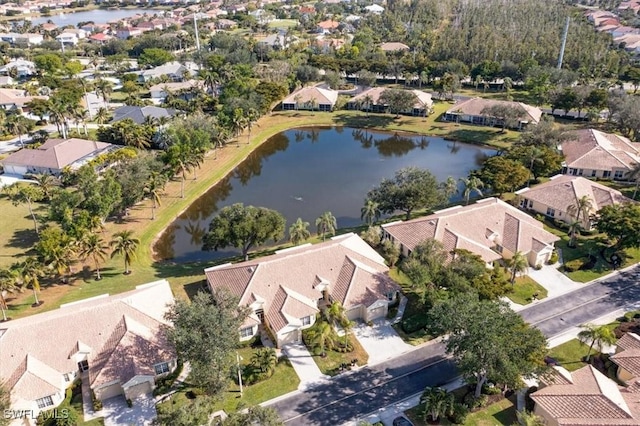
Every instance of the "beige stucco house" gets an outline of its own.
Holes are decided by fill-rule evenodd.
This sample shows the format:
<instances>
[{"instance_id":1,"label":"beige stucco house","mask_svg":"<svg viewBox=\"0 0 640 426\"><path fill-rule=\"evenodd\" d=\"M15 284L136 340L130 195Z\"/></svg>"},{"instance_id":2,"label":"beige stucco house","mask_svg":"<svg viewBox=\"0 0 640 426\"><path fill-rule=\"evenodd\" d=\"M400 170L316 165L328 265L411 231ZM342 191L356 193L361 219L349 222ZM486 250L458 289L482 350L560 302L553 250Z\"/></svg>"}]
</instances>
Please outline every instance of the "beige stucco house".
<instances>
[{"instance_id":1,"label":"beige stucco house","mask_svg":"<svg viewBox=\"0 0 640 426\"><path fill-rule=\"evenodd\" d=\"M285 98L281 104L283 110L315 110L327 112L332 111L337 101L339 93L334 90L313 86L304 87L294 92Z\"/></svg>"},{"instance_id":2,"label":"beige stucco house","mask_svg":"<svg viewBox=\"0 0 640 426\"><path fill-rule=\"evenodd\" d=\"M458 206L438 211L431 215L407 221L399 221L383 225L383 236L399 246L403 255L408 256L413 249L425 240L432 239L440 241L452 259L452 252L457 249L464 249L478 255L490 266L499 259L509 259L518 251L526 255L531 266L546 263L554 249L554 242L560 238L544 230L542 223L516 208L496 198L488 198L467 206Z\"/></svg>"},{"instance_id":3,"label":"beige stucco house","mask_svg":"<svg viewBox=\"0 0 640 426\"><path fill-rule=\"evenodd\" d=\"M498 120L483 113L486 107L487 108L499 105L507 106L520 111L521 115L517 128L522 129L529 125L533 125L538 124L542 116L542 111L540 108L519 102L511 101L506 101L476 97L460 101L455 104L443 114L442 118L446 121L459 122L464 122L478 125L489 126L498 126L501 124Z\"/></svg>"},{"instance_id":4,"label":"beige stucco house","mask_svg":"<svg viewBox=\"0 0 640 426\"><path fill-rule=\"evenodd\" d=\"M592 219L597 212L604 207L610 205L624 203L632 201L616 190L579 176L563 175L555 175L546 182L531 188L525 188L516 192L519 200L519 206L526 210L534 212L569 223L575 219L575 212L571 214L572 206L576 206L578 201L584 197L592 204L585 217L581 212L581 218L583 229L588 230L592 228Z\"/></svg>"},{"instance_id":5,"label":"beige stucco house","mask_svg":"<svg viewBox=\"0 0 640 426\"><path fill-rule=\"evenodd\" d=\"M270 333L278 347L291 343L301 342L302 336L301 331L313 325L320 310L334 301L341 302L349 319L370 321L387 315L389 301L394 300L400 287L387 276L388 268L380 255L358 236L354 234L345 234L319 244L308 244L278 251L274 255L235 264L225 264L205 269L208 286L213 292L224 289L240 298L239 305L250 307L251 312L239 331L240 340L249 340L264 330Z\"/></svg>"},{"instance_id":6,"label":"beige stucco house","mask_svg":"<svg viewBox=\"0 0 640 426\"><path fill-rule=\"evenodd\" d=\"M368 89L353 97L347 104L347 109L365 110L375 112L387 113L389 109L389 105L379 102L380 95L388 88L382 87L374 87ZM415 97L416 101L412 108L401 112L399 113L417 116L423 116L431 113L433 106L433 102L431 94L420 90L409 90ZM365 102L369 100L369 105Z\"/></svg>"},{"instance_id":7,"label":"beige stucco house","mask_svg":"<svg viewBox=\"0 0 640 426\"><path fill-rule=\"evenodd\" d=\"M626 180L630 178L630 173L640 161L640 143L631 142L628 138L614 134L606 133L593 129L583 129L572 132L570 138L562 143L560 147L565 158L563 165L563 173L575 176L583 176L589 178L598 178L620 180Z\"/></svg>"},{"instance_id":8,"label":"beige stucco house","mask_svg":"<svg viewBox=\"0 0 640 426\"><path fill-rule=\"evenodd\" d=\"M176 369L176 354L164 335L163 327L166 323L163 317L168 305L174 302L169 283L165 279L157 282L139 286L134 290L113 296L105 295L65 305L52 311L6 322L0 324L0 381L4 381L11 393L11 409L33 413L23 420L30 425L39 412L55 408L64 400L66 390L77 379L82 379L82 386L89 386L98 399L102 400L120 395L130 399L151 392L155 386L155 380Z\"/></svg>"}]
</instances>

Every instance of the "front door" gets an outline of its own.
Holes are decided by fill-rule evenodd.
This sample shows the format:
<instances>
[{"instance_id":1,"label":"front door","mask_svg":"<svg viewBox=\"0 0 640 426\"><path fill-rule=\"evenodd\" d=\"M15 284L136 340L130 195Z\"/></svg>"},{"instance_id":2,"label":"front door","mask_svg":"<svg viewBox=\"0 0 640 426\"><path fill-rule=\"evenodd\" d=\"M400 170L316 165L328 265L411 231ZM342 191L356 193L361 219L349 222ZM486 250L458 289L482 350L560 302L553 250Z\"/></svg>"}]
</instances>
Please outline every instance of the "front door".
<instances>
[{"instance_id":1,"label":"front door","mask_svg":"<svg viewBox=\"0 0 640 426\"><path fill-rule=\"evenodd\" d=\"M256 315L259 319L261 323L264 323L264 311L263 309L259 309L256 311Z\"/></svg>"}]
</instances>

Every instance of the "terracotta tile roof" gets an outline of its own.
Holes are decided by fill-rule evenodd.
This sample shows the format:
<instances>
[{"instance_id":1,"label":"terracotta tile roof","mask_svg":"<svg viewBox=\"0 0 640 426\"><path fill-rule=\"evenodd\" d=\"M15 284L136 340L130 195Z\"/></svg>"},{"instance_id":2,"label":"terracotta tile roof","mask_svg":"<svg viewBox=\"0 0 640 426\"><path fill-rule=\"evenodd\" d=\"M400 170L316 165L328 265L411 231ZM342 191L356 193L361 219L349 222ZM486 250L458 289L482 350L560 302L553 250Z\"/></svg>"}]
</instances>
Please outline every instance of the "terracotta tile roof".
<instances>
[{"instance_id":1,"label":"terracotta tile roof","mask_svg":"<svg viewBox=\"0 0 640 426\"><path fill-rule=\"evenodd\" d=\"M630 408L626 398L616 384L590 365L588 365L571 373L572 383L551 385L541 389L531 395L532 399L560 425L607 425L640 424L640 419L634 405Z\"/></svg>"},{"instance_id":2,"label":"terracotta tile roof","mask_svg":"<svg viewBox=\"0 0 640 426\"><path fill-rule=\"evenodd\" d=\"M558 237L544 230L542 224L527 214L504 202L495 198L489 198L468 206L446 209L425 217L403 222L399 222L383 225L383 230L409 250L413 250L415 246L427 239L435 239L442 242L448 251L458 248L464 248L478 254L487 262L494 261L502 257L491 249L498 243L512 252L519 251L525 254L536 249L540 249L541 244L547 246L558 240Z\"/></svg>"},{"instance_id":3,"label":"terracotta tile roof","mask_svg":"<svg viewBox=\"0 0 640 426\"><path fill-rule=\"evenodd\" d=\"M333 299L341 301L346 309L363 304L369 306L377 300L386 299L386 293L399 288L386 276L388 269L380 255L355 234L346 234L318 244L301 246L281 251L274 255L239 263L234 265L228 264L206 269L205 273L209 287L213 290L224 288L239 296L241 305L247 305L256 301L261 302L269 325L276 333L299 319L317 312L317 302L322 296L322 290L318 286L326 284Z\"/></svg>"},{"instance_id":4,"label":"terracotta tile roof","mask_svg":"<svg viewBox=\"0 0 640 426\"><path fill-rule=\"evenodd\" d=\"M149 88L150 91L163 91L167 92L172 93L182 90L186 90L194 88L203 89L204 85L203 81L199 80L190 80L182 82L175 82L161 83L154 85Z\"/></svg>"},{"instance_id":5,"label":"terracotta tile roof","mask_svg":"<svg viewBox=\"0 0 640 426\"><path fill-rule=\"evenodd\" d=\"M387 52L397 51L404 50L410 50L410 47L403 43L399 42L388 42L380 44L380 48L381 50Z\"/></svg>"},{"instance_id":6,"label":"terracotta tile roof","mask_svg":"<svg viewBox=\"0 0 640 426\"><path fill-rule=\"evenodd\" d=\"M640 337L636 334L631 332L627 332L619 339L618 339L616 343L617 349L627 350L634 349L640 349Z\"/></svg>"},{"instance_id":7,"label":"terracotta tile roof","mask_svg":"<svg viewBox=\"0 0 640 426\"><path fill-rule=\"evenodd\" d=\"M0 105L14 105L17 107L24 107L28 103L34 99L49 99L45 96L31 96L27 95L25 91L20 89L16 89L0 88Z\"/></svg>"},{"instance_id":8,"label":"terracotta tile roof","mask_svg":"<svg viewBox=\"0 0 640 426\"><path fill-rule=\"evenodd\" d=\"M87 353L91 375L95 374L92 367L100 353L104 353L107 343L122 324L123 317L127 317L151 331L152 335L157 335L161 326L166 323L163 316L168 304L173 303L173 296L168 282L163 280L139 287L135 290L108 297L101 296L67 305L55 310L0 324L0 381L23 375L25 368L25 358L34 359L46 365L46 369L57 372L60 382L66 373L77 371L78 367L74 356L79 352ZM39 392L40 386L30 381L32 385L20 387L20 394L13 392L12 397L19 398ZM34 360L33 365L36 370L42 370ZM44 378L49 376L39 373L39 377ZM121 376L121 380L129 380L126 376Z\"/></svg>"},{"instance_id":9,"label":"terracotta tile roof","mask_svg":"<svg viewBox=\"0 0 640 426\"><path fill-rule=\"evenodd\" d=\"M296 103L296 98L299 105L307 104L314 101L320 105L335 105L338 97L338 92L336 91L313 86L309 87L305 87L291 94L282 101L283 104L292 104Z\"/></svg>"},{"instance_id":10,"label":"terracotta tile roof","mask_svg":"<svg viewBox=\"0 0 640 426\"><path fill-rule=\"evenodd\" d=\"M635 376L640 376L640 349L627 349L614 355L609 358L619 366L626 370L630 373Z\"/></svg>"},{"instance_id":11,"label":"terracotta tile roof","mask_svg":"<svg viewBox=\"0 0 640 426\"><path fill-rule=\"evenodd\" d=\"M378 101L380 96L387 88L383 87L372 87L360 93L352 98L348 103L356 103L364 100L365 97L370 96L374 105L378 105ZM431 94L425 92L420 90L410 90L415 95L416 99L416 103L414 104L414 108L418 108L431 107L433 103Z\"/></svg>"},{"instance_id":12,"label":"terracotta tile roof","mask_svg":"<svg viewBox=\"0 0 640 426\"><path fill-rule=\"evenodd\" d=\"M524 198L540 203L568 215L569 206L575 205L578 199L586 196L591 202L592 206L591 213L595 213L605 206L619 203L631 202L631 200L623 195L618 191L582 177L567 175L558 175L553 177L548 181L532 188L526 188L517 193Z\"/></svg>"},{"instance_id":13,"label":"terracotta tile roof","mask_svg":"<svg viewBox=\"0 0 640 426\"><path fill-rule=\"evenodd\" d=\"M11 389L13 395L25 400L33 401L46 396L52 395L65 389L66 385L61 374L30 354L27 354L23 359L16 369L14 373L6 382L8 389Z\"/></svg>"},{"instance_id":14,"label":"terracotta tile roof","mask_svg":"<svg viewBox=\"0 0 640 426\"><path fill-rule=\"evenodd\" d=\"M631 170L635 164L640 163L640 144L631 142L629 139L618 135L606 133L593 129L585 129L575 131L571 133L572 137L561 145L562 151L565 157L565 163L567 167L579 169L600 170L627 169Z\"/></svg>"},{"instance_id":15,"label":"terracotta tile roof","mask_svg":"<svg viewBox=\"0 0 640 426\"><path fill-rule=\"evenodd\" d=\"M49 139L42 145L35 149L22 149L10 155L2 161L2 164L7 164L47 168L55 170L60 170L87 156L100 154L117 146L111 144L75 138L69 139Z\"/></svg>"},{"instance_id":16,"label":"terracotta tile roof","mask_svg":"<svg viewBox=\"0 0 640 426\"><path fill-rule=\"evenodd\" d=\"M316 25L321 28L326 30L330 30L338 28L339 24L339 22L331 20L327 20L320 22Z\"/></svg>"},{"instance_id":17,"label":"terracotta tile roof","mask_svg":"<svg viewBox=\"0 0 640 426\"><path fill-rule=\"evenodd\" d=\"M504 101L477 97L457 102L445 113L450 114L457 114L461 113L465 115L474 116L483 116L482 112L485 108L497 105L507 105L513 108L520 110L524 115L521 121L525 121L536 124L540 121L542 114L542 109L519 102L511 101Z\"/></svg>"}]
</instances>

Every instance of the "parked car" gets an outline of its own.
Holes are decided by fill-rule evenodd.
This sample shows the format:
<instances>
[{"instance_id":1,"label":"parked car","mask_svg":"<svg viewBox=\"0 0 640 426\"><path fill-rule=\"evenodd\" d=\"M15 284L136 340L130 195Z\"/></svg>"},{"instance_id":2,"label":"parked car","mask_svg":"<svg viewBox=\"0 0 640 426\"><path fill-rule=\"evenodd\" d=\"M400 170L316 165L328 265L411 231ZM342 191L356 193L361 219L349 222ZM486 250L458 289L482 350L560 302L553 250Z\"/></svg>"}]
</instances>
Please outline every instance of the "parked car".
<instances>
[{"instance_id":1,"label":"parked car","mask_svg":"<svg viewBox=\"0 0 640 426\"><path fill-rule=\"evenodd\" d=\"M398 416L400 417L396 417L393 421L393 426L414 426L413 423L404 416Z\"/></svg>"}]
</instances>

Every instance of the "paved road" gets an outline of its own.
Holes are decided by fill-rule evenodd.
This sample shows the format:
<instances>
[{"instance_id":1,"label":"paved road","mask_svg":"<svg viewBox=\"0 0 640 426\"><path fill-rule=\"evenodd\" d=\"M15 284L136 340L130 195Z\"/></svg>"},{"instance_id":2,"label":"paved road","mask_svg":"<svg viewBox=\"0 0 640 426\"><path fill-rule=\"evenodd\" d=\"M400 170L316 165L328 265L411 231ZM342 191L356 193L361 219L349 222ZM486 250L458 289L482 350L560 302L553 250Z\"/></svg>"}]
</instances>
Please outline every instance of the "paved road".
<instances>
[{"instance_id":1,"label":"paved road","mask_svg":"<svg viewBox=\"0 0 640 426\"><path fill-rule=\"evenodd\" d=\"M602 281L590 284L580 289L524 309L519 312L527 322L538 327L547 337L552 337L570 329L620 309L629 307L633 304L640 301L640 265Z\"/></svg>"},{"instance_id":2,"label":"paved road","mask_svg":"<svg viewBox=\"0 0 640 426\"><path fill-rule=\"evenodd\" d=\"M443 385L458 376L451 360L444 357L444 345L435 342L387 362L361 369L334 379L328 382L270 405L277 410L287 425L298 425L302 426L342 424L364 414L406 398L423 390L425 386Z\"/></svg>"},{"instance_id":3,"label":"paved road","mask_svg":"<svg viewBox=\"0 0 640 426\"><path fill-rule=\"evenodd\" d=\"M443 385L457 377L455 366L444 354L444 346L440 343L434 343L378 365L336 378L309 391L295 394L272 405L279 413L287 425L334 425L346 422L402 400L423 390L425 386ZM640 266L599 282L587 285L579 290L539 303L520 312L526 321L540 328L548 338L622 308L628 308L640 300Z\"/></svg>"}]
</instances>

